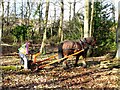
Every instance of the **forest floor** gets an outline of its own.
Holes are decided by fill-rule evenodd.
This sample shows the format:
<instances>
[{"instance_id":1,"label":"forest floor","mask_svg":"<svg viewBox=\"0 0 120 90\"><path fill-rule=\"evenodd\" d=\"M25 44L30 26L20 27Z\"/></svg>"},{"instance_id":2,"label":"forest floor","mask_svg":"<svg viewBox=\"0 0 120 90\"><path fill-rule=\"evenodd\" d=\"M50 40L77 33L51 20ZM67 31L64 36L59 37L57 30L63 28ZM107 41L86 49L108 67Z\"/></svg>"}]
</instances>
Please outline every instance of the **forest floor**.
<instances>
[{"instance_id":1,"label":"forest floor","mask_svg":"<svg viewBox=\"0 0 120 90\"><path fill-rule=\"evenodd\" d=\"M116 60L114 59L112 59L106 56L101 56L99 57L95 57L87 58L86 60L87 64L87 68L83 68L81 65L81 60L79 60L78 65L80 66L76 67L73 67L74 61L74 57L70 58L71 60L68 61L68 62L70 66L68 69L63 69L62 64L58 64L56 67L52 65L46 67L36 72L30 71L32 70L25 71L22 69L15 69L17 70L11 69L1 69L1 80L0 89L5 90L20 90L18 89L32 90L41 88L44 89L63 89L70 88L86 90L92 88L90 89L109 90L120 90L120 66L115 66L117 65L111 66L114 65L110 63L112 63ZM13 56L2 56L0 57L1 61L1 66L16 66L20 65L19 63L20 59L17 54ZM37 60L40 60L51 55L52 54L46 54L48 55L43 55L37 58Z\"/></svg>"}]
</instances>

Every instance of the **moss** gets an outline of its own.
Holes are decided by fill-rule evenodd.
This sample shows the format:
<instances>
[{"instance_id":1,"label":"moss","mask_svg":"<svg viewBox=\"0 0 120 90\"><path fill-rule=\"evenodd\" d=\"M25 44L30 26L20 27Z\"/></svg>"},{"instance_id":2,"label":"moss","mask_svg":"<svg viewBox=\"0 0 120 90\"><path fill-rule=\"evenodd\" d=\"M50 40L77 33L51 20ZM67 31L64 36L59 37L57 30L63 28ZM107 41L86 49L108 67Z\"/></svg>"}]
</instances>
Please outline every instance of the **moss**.
<instances>
[{"instance_id":1,"label":"moss","mask_svg":"<svg viewBox=\"0 0 120 90\"><path fill-rule=\"evenodd\" d=\"M17 70L21 69L21 66L0 66L0 69L6 71L13 70Z\"/></svg>"}]
</instances>

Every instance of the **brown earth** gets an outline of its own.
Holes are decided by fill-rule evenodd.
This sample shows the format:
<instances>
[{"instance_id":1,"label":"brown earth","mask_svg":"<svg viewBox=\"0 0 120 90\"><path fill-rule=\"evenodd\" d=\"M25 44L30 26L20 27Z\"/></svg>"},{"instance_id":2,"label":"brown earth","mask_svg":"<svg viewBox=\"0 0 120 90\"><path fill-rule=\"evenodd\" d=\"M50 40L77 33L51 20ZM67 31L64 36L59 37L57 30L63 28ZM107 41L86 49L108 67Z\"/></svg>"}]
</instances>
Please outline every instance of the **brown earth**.
<instances>
[{"instance_id":1,"label":"brown earth","mask_svg":"<svg viewBox=\"0 0 120 90\"><path fill-rule=\"evenodd\" d=\"M105 62L106 61L114 62L114 59L111 59L105 56L100 56L102 57L97 57L87 58L87 68L83 68L81 65L81 60L79 60L79 66L77 67L73 67L74 60L74 56L71 60L68 61L70 66L69 69L64 70L61 64L57 64L57 66L56 67L52 65L46 67L36 72L30 71L32 70L24 71L23 69L19 70L0 70L2 71L1 74L1 87L0 89L4 90L13 90L24 89L28 89L30 90L42 88L43 89L63 89L70 88L86 90L87 89L111 90L119 90L120 88L120 67L110 67L112 68L101 66L103 61ZM17 55L7 56L6 55L0 57L2 66L19 65L19 61L20 59ZM52 54L48 54L46 55L42 55L37 58L38 61L45 58L50 56ZM49 60L48 62L50 62Z\"/></svg>"}]
</instances>

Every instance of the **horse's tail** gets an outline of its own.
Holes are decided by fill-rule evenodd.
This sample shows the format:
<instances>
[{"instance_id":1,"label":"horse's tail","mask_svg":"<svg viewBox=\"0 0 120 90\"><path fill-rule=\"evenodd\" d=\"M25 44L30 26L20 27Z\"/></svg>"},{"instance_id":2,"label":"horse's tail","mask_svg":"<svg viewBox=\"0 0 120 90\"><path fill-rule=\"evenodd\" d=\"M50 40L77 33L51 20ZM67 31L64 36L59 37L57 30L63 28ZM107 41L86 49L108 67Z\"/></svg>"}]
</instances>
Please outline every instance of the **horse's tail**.
<instances>
[{"instance_id":1,"label":"horse's tail","mask_svg":"<svg viewBox=\"0 0 120 90\"><path fill-rule=\"evenodd\" d=\"M61 43L58 47L58 59L63 58L63 48L62 50L63 43Z\"/></svg>"}]
</instances>

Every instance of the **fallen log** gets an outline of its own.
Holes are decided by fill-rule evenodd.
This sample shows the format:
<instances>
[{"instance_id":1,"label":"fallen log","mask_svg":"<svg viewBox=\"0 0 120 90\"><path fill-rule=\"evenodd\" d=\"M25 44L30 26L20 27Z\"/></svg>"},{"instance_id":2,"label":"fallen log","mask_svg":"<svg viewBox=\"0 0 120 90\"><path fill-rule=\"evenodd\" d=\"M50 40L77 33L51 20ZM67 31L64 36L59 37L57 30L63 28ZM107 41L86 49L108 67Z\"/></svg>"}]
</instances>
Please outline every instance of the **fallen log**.
<instances>
[{"instance_id":1,"label":"fallen log","mask_svg":"<svg viewBox=\"0 0 120 90\"><path fill-rule=\"evenodd\" d=\"M118 60L119 61L113 60L108 60L104 61L101 61L100 66L98 66L102 69L109 69L116 68L120 68L120 61Z\"/></svg>"}]
</instances>

